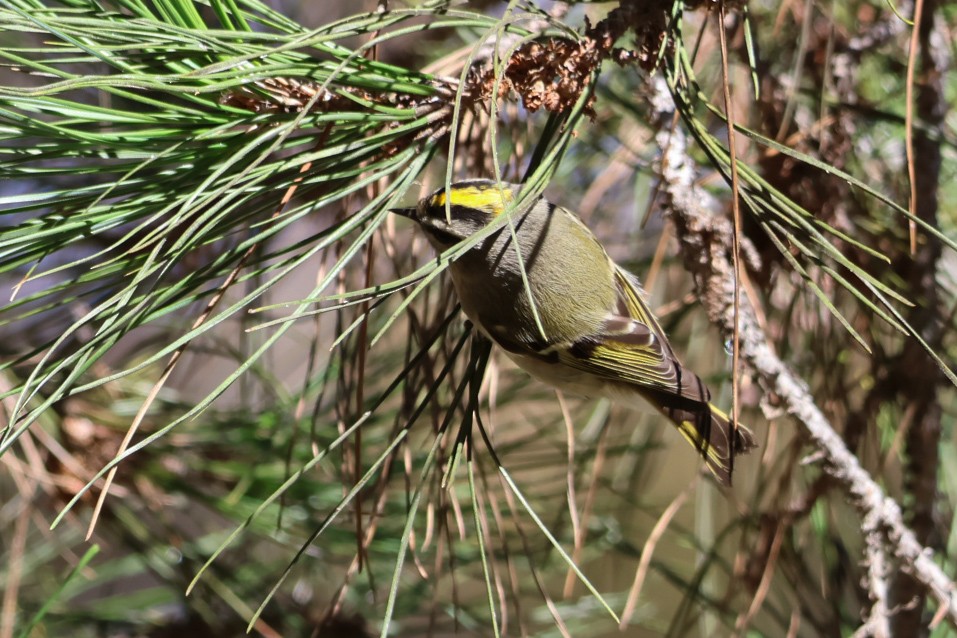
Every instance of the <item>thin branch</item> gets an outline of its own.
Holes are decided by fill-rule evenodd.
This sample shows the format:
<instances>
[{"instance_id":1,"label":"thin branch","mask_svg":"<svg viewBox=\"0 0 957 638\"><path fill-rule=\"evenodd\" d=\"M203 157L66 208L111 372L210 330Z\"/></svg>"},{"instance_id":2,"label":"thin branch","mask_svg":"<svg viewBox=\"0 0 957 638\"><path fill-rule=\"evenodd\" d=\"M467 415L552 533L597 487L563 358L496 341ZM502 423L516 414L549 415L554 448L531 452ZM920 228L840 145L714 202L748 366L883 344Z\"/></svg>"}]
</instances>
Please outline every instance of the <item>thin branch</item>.
<instances>
[{"instance_id":1,"label":"thin branch","mask_svg":"<svg viewBox=\"0 0 957 638\"><path fill-rule=\"evenodd\" d=\"M899 360L890 367L889 377L909 427L903 436L905 459L904 490L908 496L907 521L921 543L931 545L940 537L938 522L938 475L941 470L942 405L937 392L946 380L941 370L916 340L906 340L902 346ZM917 62L920 76L914 102L908 97L908 112L914 110L920 130L913 130L913 120L907 123L908 143L913 146L910 162L917 172L913 175L911 208L918 219L938 226L943 161L942 142L936 132L941 130L949 109L944 80L951 64L948 48L940 46L947 38L943 30L942 7L936 0L916 0L914 10L914 41L918 49L912 49L908 66L909 76ZM934 237L916 233L912 235L911 257L895 260L895 270L907 284L910 295L919 302L907 312L907 321L932 350L944 352L943 306L937 279L942 256L942 244ZM920 632L926 623L924 595L920 586L907 574L897 574L891 583L890 603L900 610L892 616L892 635L908 635Z\"/></svg>"},{"instance_id":2,"label":"thin branch","mask_svg":"<svg viewBox=\"0 0 957 638\"><path fill-rule=\"evenodd\" d=\"M642 550L639 562L632 585L628 594L619 625L619 629L623 631L628 627L638 602L642 588L651 565L651 561L657 546L675 516L679 511L689 496L698 485L700 474L696 474L694 478L684 490L677 495L662 513L646 540Z\"/></svg>"},{"instance_id":3,"label":"thin branch","mask_svg":"<svg viewBox=\"0 0 957 638\"><path fill-rule=\"evenodd\" d=\"M916 164L914 145L914 77L916 65L919 55L919 51L923 4L923 0L915 0L914 7L913 27L910 42L906 75L905 145L910 191L909 204L908 208L911 213L916 215L917 201L918 194L917 189ZM908 224L910 247L910 251L913 256L917 251L917 233L916 222L912 219Z\"/></svg>"},{"instance_id":4,"label":"thin branch","mask_svg":"<svg viewBox=\"0 0 957 638\"><path fill-rule=\"evenodd\" d=\"M732 390L731 413L732 440L736 437L739 419L740 353L739 325L738 320L740 303L741 259L740 235L741 229L741 222L737 155L736 148L735 121L728 66L728 50L725 29L725 4L719 3L718 30L722 63L722 83L727 130L730 167L732 203L732 260L734 276L733 306L734 310L732 342ZM733 473L735 456L733 446L729 458L729 474Z\"/></svg>"}]
</instances>

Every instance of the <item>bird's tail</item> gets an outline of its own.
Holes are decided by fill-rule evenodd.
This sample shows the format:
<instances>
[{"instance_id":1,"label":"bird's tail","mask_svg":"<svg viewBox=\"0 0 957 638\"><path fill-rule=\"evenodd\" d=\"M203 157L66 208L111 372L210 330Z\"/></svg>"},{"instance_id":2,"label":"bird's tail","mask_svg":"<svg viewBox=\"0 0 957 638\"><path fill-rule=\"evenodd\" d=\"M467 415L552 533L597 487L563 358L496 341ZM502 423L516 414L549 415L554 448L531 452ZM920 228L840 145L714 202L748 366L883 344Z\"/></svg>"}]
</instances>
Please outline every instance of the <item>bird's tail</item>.
<instances>
[{"instance_id":1,"label":"bird's tail","mask_svg":"<svg viewBox=\"0 0 957 638\"><path fill-rule=\"evenodd\" d=\"M731 477L735 455L748 452L757 446L753 433L745 427L739 424L734 428L728 415L723 412L712 404L686 401L679 407L671 407L662 402L654 401L656 407L673 422L681 433L702 455L709 469L721 484L728 486L731 484Z\"/></svg>"}]
</instances>

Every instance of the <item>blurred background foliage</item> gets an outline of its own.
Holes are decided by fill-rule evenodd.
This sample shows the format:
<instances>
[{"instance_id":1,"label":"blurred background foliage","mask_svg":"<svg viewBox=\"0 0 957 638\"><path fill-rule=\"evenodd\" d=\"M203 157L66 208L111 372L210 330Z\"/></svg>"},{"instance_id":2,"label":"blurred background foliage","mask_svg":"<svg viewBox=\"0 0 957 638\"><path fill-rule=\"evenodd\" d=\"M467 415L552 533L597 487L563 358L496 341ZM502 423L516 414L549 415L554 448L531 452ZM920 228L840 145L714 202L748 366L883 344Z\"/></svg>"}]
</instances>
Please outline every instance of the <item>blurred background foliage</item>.
<instances>
[{"instance_id":1,"label":"blurred background foliage","mask_svg":"<svg viewBox=\"0 0 957 638\"><path fill-rule=\"evenodd\" d=\"M553 393L471 338L442 270L455 251L437 257L410 225L386 214L453 179L496 176L519 181L580 212L615 257L640 275L677 351L711 384L720 405L730 405L731 350L698 307L660 205L653 82L665 81L679 111L674 123L694 137L698 181L732 214L726 107L734 112L746 293L759 310L774 347L807 381L820 405L865 466L902 505L910 524L949 574L955 571L954 314L957 309L956 206L952 6L926 0L916 28L913 3L740 3L267 2L248 0L0 0L0 280L8 300L0 311L0 389L4 419L0 450L0 636L236 636L350 636L851 635L870 608L858 515L819 467L799 429L743 370L739 372L741 415L759 435L760 451L735 463L735 488L724 492L701 474L698 460L658 416ZM899 569L889 578L895 635L952 634Z\"/></svg>"}]
</instances>

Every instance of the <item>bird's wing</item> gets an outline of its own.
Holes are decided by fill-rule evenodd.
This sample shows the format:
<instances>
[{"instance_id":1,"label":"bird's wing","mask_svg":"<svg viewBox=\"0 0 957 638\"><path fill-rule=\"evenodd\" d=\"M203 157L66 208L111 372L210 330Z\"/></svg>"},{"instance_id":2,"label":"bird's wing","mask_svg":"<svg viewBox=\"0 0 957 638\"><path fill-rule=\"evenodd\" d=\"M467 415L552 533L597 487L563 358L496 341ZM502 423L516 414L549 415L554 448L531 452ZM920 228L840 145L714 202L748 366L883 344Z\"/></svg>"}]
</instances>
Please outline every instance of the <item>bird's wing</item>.
<instances>
[{"instance_id":1,"label":"bird's wing","mask_svg":"<svg viewBox=\"0 0 957 638\"><path fill-rule=\"evenodd\" d=\"M615 272L619 291L618 307L607 318L600 334L585 337L563 348L554 348L562 363L600 377L633 385L638 389L663 394L697 403L707 404L711 395L707 388L695 374L683 368L677 359L660 326L642 298L642 292L636 280L620 268Z\"/></svg>"}]
</instances>

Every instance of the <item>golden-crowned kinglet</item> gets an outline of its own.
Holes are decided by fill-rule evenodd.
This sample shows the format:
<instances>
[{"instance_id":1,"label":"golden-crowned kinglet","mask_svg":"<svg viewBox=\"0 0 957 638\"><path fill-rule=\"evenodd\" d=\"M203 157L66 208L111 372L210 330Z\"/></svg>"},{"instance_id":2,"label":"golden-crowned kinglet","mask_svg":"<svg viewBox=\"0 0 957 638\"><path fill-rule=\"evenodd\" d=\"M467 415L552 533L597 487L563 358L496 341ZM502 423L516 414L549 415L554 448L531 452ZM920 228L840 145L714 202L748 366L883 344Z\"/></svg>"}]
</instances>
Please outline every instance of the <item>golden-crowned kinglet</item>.
<instances>
[{"instance_id":1,"label":"golden-crowned kinglet","mask_svg":"<svg viewBox=\"0 0 957 638\"><path fill-rule=\"evenodd\" d=\"M613 262L593 234L575 214L540 197L529 205L512 209L507 220L500 217L518 198L522 185L470 179L452 184L421 200L416 207L391 211L417 221L437 251L444 251L500 220L500 226L454 260L449 267L460 305L471 321L519 366L533 376L566 392L638 404L640 396L669 418L704 457L709 468L721 483L730 485L733 454L746 452L756 446L752 433L742 426L732 429L728 416L709 403L710 392L699 377L681 365L656 319L646 305L638 279Z\"/></svg>"}]
</instances>

